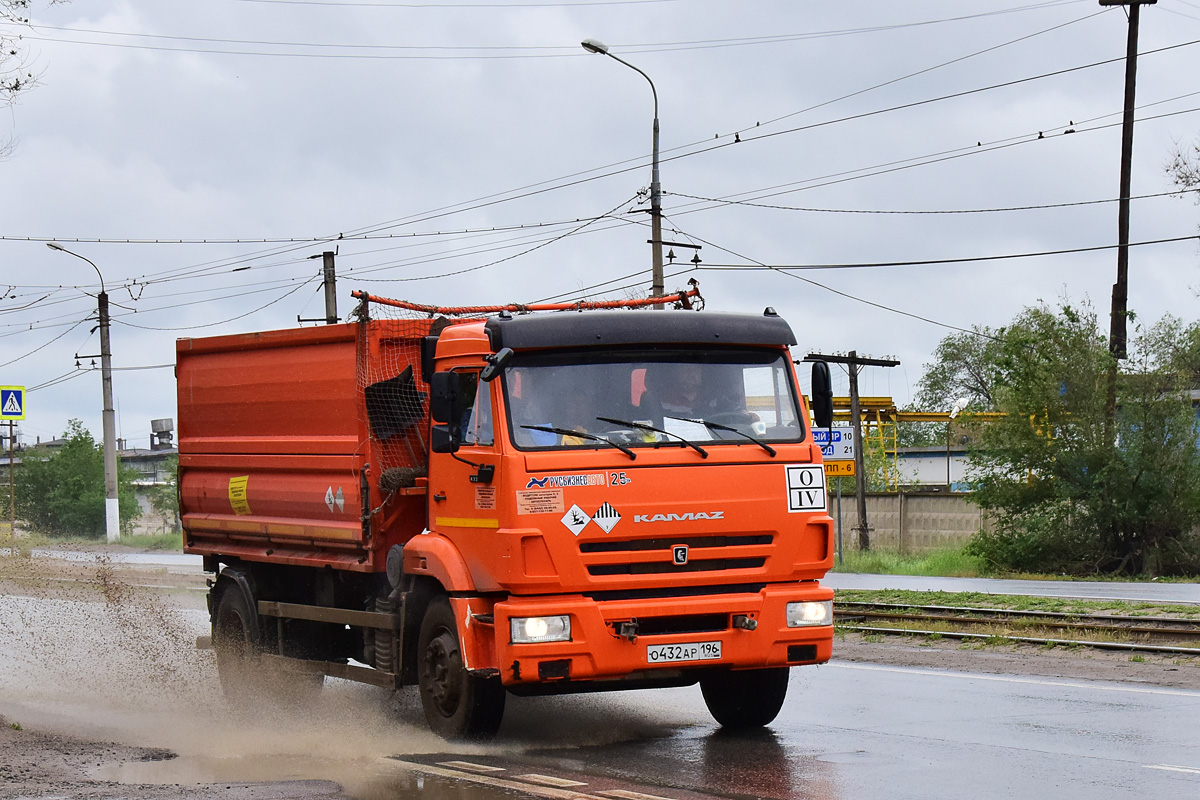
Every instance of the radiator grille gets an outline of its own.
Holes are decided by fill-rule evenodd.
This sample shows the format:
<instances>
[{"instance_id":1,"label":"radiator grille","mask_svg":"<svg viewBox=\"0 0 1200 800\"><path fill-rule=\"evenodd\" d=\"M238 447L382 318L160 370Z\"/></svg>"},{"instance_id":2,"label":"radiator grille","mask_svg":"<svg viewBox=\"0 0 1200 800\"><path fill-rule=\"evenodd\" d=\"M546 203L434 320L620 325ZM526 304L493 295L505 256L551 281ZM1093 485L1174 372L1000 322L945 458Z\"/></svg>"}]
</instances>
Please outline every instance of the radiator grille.
<instances>
[{"instance_id":1,"label":"radiator grille","mask_svg":"<svg viewBox=\"0 0 1200 800\"><path fill-rule=\"evenodd\" d=\"M579 542L579 552L590 576L630 576L681 573L712 573L733 570L759 569L765 566L774 535L767 533L730 535L686 535L643 539L595 540ZM686 547L685 563L676 560L676 548Z\"/></svg>"}]
</instances>

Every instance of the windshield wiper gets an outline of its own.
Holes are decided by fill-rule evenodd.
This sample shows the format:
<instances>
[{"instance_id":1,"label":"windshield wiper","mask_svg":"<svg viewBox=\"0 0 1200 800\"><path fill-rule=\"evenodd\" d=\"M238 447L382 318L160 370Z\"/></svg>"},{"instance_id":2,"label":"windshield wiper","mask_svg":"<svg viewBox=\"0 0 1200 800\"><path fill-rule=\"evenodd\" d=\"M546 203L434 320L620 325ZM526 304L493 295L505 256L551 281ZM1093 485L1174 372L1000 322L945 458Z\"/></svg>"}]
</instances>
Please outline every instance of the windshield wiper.
<instances>
[{"instance_id":1,"label":"windshield wiper","mask_svg":"<svg viewBox=\"0 0 1200 800\"><path fill-rule=\"evenodd\" d=\"M679 435L644 423L604 417L595 418L600 421L625 426L634 429L646 430L673 436L685 445L695 450L704 458L708 458L708 453L701 447Z\"/></svg>"},{"instance_id":2,"label":"windshield wiper","mask_svg":"<svg viewBox=\"0 0 1200 800\"><path fill-rule=\"evenodd\" d=\"M667 418L688 422L698 423L704 425L707 429L729 432L736 434L756 444L762 448L772 457L776 456L776 450L760 440L730 426L701 419L691 419L672 416L668 416Z\"/></svg>"},{"instance_id":3,"label":"windshield wiper","mask_svg":"<svg viewBox=\"0 0 1200 800\"><path fill-rule=\"evenodd\" d=\"M532 425L520 425L521 428L553 433L564 436L571 436L601 442L609 445L628 455L631 460L636 460L636 453L630 449L622 445L602 437L584 432L569 429L550 426Z\"/></svg>"}]
</instances>

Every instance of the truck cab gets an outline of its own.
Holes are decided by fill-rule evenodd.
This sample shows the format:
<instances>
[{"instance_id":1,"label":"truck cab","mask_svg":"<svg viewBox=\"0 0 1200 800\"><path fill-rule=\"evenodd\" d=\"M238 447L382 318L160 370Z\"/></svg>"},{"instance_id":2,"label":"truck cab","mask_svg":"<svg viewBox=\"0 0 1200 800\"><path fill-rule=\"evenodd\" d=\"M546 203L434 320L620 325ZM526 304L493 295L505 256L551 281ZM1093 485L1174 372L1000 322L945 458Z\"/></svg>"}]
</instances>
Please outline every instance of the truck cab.
<instances>
[{"instance_id":1,"label":"truck cab","mask_svg":"<svg viewBox=\"0 0 1200 800\"><path fill-rule=\"evenodd\" d=\"M438 338L432 373L428 532L405 544L405 571L418 573L430 543L459 557L464 583L450 589L466 673L518 694L700 684L717 720L733 725L764 724L777 714L786 689L787 667L828 661L832 643L831 592L817 582L832 565L831 528L819 446L812 441L789 353L793 332L778 315L607 313L494 316L482 324L450 326Z\"/></svg>"}]
</instances>

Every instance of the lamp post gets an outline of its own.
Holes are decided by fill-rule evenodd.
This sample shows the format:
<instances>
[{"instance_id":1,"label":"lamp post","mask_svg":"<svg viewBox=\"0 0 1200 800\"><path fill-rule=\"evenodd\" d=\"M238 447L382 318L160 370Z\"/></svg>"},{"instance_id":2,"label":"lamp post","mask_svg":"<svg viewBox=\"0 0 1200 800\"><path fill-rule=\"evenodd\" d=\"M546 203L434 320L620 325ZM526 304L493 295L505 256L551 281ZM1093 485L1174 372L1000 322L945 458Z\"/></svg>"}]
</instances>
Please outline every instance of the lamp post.
<instances>
[{"instance_id":1,"label":"lamp post","mask_svg":"<svg viewBox=\"0 0 1200 800\"><path fill-rule=\"evenodd\" d=\"M652 80L645 72L611 53L606 45L596 39L584 39L581 44L588 52L605 55L632 69L644 77L650 85L653 94L654 108L652 150L652 172L650 190L652 231L651 235L652 253L652 297L662 297L665 292L663 272L663 262L661 224L661 192L659 168L659 128L657 92ZM657 309L662 309L663 305L659 303L653 306Z\"/></svg>"},{"instance_id":2,"label":"lamp post","mask_svg":"<svg viewBox=\"0 0 1200 800\"><path fill-rule=\"evenodd\" d=\"M105 500L106 539L109 544L119 541L120 526L115 438L115 417L113 409L108 299L100 269L89 259L50 241L47 245L50 249L69 254L87 262L95 269L100 280L101 290L98 296L98 323L100 334L103 400L103 453L105 484Z\"/></svg>"}]
</instances>

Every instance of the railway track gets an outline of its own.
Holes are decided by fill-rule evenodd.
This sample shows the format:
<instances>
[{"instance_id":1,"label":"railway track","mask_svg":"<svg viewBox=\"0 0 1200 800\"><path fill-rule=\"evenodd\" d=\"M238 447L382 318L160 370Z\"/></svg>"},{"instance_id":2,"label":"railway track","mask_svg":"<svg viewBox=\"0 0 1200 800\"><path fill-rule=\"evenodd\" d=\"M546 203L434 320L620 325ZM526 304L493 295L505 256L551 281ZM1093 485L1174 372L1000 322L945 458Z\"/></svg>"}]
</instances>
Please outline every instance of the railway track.
<instances>
[{"instance_id":1,"label":"railway track","mask_svg":"<svg viewBox=\"0 0 1200 800\"><path fill-rule=\"evenodd\" d=\"M868 634L933 636L969 640L1002 640L1043 645L1083 646L1101 649L1200 656L1200 620L1177 617L1085 614L999 609L836 601L834 605L835 626L840 630Z\"/></svg>"}]
</instances>

